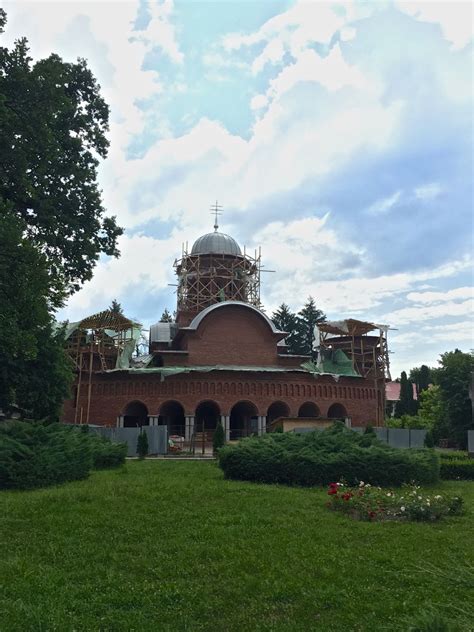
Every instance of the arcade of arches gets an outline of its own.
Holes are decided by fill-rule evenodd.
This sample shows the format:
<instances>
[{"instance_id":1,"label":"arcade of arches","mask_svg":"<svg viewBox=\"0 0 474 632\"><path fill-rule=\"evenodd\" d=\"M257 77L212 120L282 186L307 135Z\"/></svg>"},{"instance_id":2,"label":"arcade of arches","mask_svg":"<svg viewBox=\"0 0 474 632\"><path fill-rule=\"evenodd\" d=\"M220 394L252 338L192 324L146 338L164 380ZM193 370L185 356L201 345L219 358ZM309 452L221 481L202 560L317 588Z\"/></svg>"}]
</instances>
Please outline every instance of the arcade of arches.
<instances>
[{"instance_id":1,"label":"arcade of arches","mask_svg":"<svg viewBox=\"0 0 474 632\"><path fill-rule=\"evenodd\" d=\"M247 436L264 434L276 419L291 417L289 405L282 401L274 401L265 411L263 416L254 402L244 400L236 402L230 409L230 414L225 414L216 402L211 400L202 401L197 405L193 414L187 414L184 407L179 401L170 400L163 403L160 407L157 415L150 414L146 405L140 401L133 401L126 405L121 416L118 421L118 425L125 427L135 427L145 425L166 425L170 435L184 436L187 440L194 434L205 433L209 439L212 435L220 421L226 432L226 440L237 440ZM321 413L317 404L311 401L307 401L299 406L297 417L306 419L316 419L321 418ZM347 416L347 411L341 403L333 403L328 409L327 418L344 420Z\"/></svg>"}]
</instances>

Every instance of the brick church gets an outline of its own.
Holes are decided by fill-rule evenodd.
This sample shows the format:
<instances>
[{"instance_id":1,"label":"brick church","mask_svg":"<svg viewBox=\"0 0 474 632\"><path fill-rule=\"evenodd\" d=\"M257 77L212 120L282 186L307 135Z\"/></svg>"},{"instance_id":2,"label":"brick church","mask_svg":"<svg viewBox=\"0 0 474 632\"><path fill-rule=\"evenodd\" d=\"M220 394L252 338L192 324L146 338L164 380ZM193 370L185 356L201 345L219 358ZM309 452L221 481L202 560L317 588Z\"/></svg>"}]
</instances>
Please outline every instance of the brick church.
<instances>
[{"instance_id":1,"label":"brick church","mask_svg":"<svg viewBox=\"0 0 474 632\"><path fill-rule=\"evenodd\" d=\"M383 425L385 384L388 371L388 352L386 342L386 327L351 319L321 324L315 331L315 350L312 356L292 355L285 344L286 332L279 330L263 310L260 301L261 252L246 253L232 237L219 231L216 218L214 231L197 239L190 250L183 248L181 258L174 263L177 280L177 305L175 322L158 322L150 327L148 353L136 356L137 341L141 333L140 325L109 309L67 326L68 350L75 364L76 376L72 398L64 403L63 420L68 423L85 423L110 426L168 425L169 433L188 441L198 433L211 435L220 420L228 440L270 431L282 420L297 426L324 424L329 420L342 419L350 426Z\"/></svg>"}]
</instances>

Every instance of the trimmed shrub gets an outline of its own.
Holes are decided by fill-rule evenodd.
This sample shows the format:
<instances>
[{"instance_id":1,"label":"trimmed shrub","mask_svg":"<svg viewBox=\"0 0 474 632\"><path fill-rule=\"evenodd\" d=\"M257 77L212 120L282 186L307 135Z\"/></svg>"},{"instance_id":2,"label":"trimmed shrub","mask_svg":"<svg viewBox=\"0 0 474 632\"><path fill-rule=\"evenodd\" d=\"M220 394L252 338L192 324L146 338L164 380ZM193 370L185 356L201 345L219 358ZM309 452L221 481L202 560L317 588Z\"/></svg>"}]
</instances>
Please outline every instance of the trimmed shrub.
<instances>
[{"instance_id":1,"label":"trimmed shrub","mask_svg":"<svg viewBox=\"0 0 474 632\"><path fill-rule=\"evenodd\" d=\"M474 459L462 458L455 459L450 457L446 459L443 454L441 458L440 475L442 479L451 480L474 480Z\"/></svg>"},{"instance_id":2,"label":"trimmed shrub","mask_svg":"<svg viewBox=\"0 0 474 632\"><path fill-rule=\"evenodd\" d=\"M144 459L147 455L149 450L148 439L146 432L140 430L137 441L137 453L140 459Z\"/></svg>"},{"instance_id":3,"label":"trimmed shrub","mask_svg":"<svg viewBox=\"0 0 474 632\"><path fill-rule=\"evenodd\" d=\"M45 425L33 423L15 421L2 424L0 431L0 488L5 489L13 488L26 489L49 486L67 481L83 479L87 477L92 466L92 456L88 441L72 427L62 426L58 424Z\"/></svg>"},{"instance_id":4,"label":"trimmed shrub","mask_svg":"<svg viewBox=\"0 0 474 632\"><path fill-rule=\"evenodd\" d=\"M97 470L118 467L123 464L124 464L128 449L126 443L115 443L95 433L89 433L88 438L92 456L92 467Z\"/></svg>"},{"instance_id":5,"label":"trimmed shrub","mask_svg":"<svg viewBox=\"0 0 474 632\"><path fill-rule=\"evenodd\" d=\"M216 427L216 429L213 435L213 448L214 454L221 448L225 445L225 432L223 427L221 423L219 422Z\"/></svg>"},{"instance_id":6,"label":"trimmed shrub","mask_svg":"<svg viewBox=\"0 0 474 632\"><path fill-rule=\"evenodd\" d=\"M271 434L262 437L244 439L236 445L223 447L218 453L219 464L226 478L271 483L306 486L323 485L342 480L349 484L356 484L362 480L373 485L396 486L413 482L424 484L435 483L439 478L439 458L433 450L409 450L390 448L371 433L360 435L339 425L326 430L296 435L291 433Z\"/></svg>"},{"instance_id":7,"label":"trimmed shrub","mask_svg":"<svg viewBox=\"0 0 474 632\"><path fill-rule=\"evenodd\" d=\"M118 466L124 463L127 450L126 444L115 444L104 438L89 431L86 425L80 428L58 424L45 424L37 422L12 421L0 425L0 489L28 489L53 485L69 481L83 479L88 476L91 468L100 469Z\"/></svg>"}]
</instances>

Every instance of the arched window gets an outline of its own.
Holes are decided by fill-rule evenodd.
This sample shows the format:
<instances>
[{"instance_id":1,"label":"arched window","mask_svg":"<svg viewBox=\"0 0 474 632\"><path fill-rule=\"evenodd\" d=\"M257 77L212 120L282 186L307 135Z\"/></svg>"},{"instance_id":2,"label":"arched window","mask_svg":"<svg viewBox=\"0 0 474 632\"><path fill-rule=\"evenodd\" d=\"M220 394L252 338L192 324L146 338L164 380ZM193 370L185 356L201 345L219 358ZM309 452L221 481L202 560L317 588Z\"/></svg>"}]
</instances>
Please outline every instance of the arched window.
<instances>
[{"instance_id":1,"label":"arched window","mask_svg":"<svg viewBox=\"0 0 474 632\"><path fill-rule=\"evenodd\" d=\"M195 413L195 426L196 432L215 431L217 424L220 420L220 409L217 403L209 400L200 403L197 407Z\"/></svg>"},{"instance_id":2,"label":"arched window","mask_svg":"<svg viewBox=\"0 0 474 632\"><path fill-rule=\"evenodd\" d=\"M149 425L148 413L148 409L142 402L138 401L133 401L126 406L124 410L124 427L140 427L144 425Z\"/></svg>"},{"instance_id":3,"label":"arched window","mask_svg":"<svg viewBox=\"0 0 474 632\"><path fill-rule=\"evenodd\" d=\"M347 413L345 408L342 404L338 403L335 403L330 406L327 416L330 419L338 419L343 420L347 417Z\"/></svg>"},{"instance_id":4,"label":"arched window","mask_svg":"<svg viewBox=\"0 0 474 632\"><path fill-rule=\"evenodd\" d=\"M313 402L306 402L300 406L298 413L298 417L305 417L316 418L320 416L320 412L318 406Z\"/></svg>"},{"instance_id":5,"label":"arched window","mask_svg":"<svg viewBox=\"0 0 474 632\"><path fill-rule=\"evenodd\" d=\"M230 414L230 439L234 440L254 434L258 434L258 411L256 405L248 401L242 401L235 404L232 408Z\"/></svg>"}]
</instances>

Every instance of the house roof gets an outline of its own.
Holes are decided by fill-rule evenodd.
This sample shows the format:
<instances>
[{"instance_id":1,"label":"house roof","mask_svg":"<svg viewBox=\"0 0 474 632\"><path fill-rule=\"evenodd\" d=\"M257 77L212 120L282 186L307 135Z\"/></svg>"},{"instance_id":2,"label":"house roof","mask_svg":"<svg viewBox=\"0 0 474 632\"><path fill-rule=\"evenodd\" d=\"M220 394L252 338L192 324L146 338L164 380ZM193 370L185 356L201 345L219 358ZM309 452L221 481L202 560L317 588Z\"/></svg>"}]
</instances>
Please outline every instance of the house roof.
<instances>
[{"instance_id":1,"label":"house roof","mask_svg":"<svg viewBox=\"0 0 474 632\"><path fill-rule=\"evenodd\" d=\"M398 382L386 382L386 401L398 401L400 398L400 390L401 384ZM418 399L416 389L416 385L412 383L413 393L413 397L416 401Z\"/></svg>"}]
</instances>

